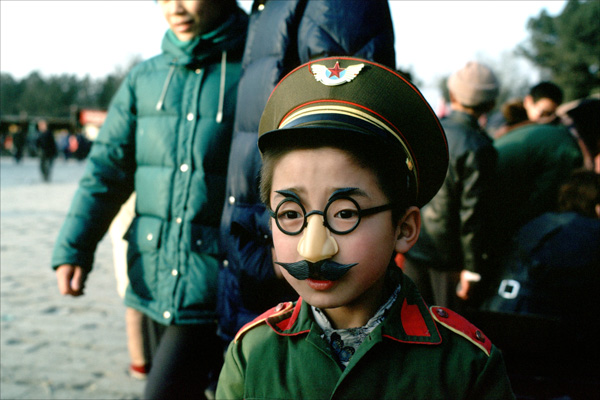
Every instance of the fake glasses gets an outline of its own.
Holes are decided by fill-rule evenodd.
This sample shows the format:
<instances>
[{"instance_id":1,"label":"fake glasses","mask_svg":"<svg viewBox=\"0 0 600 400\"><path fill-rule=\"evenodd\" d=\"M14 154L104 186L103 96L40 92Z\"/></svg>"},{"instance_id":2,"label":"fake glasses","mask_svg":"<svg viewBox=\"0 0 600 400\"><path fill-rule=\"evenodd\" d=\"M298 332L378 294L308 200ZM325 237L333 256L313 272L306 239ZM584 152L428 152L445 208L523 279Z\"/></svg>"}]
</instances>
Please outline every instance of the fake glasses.
<instances>
[{"instance_id":1,"label":"fake glasses","mask_svg":"<svg viewBox=\"0 0 600 400\"><path fill-rule=\"evenodd\" d=\"M305 209L298 198L289 196L283 199L278 205L275 210L269 210L271 217L275 219L277 226L284 234L291 235L299 235L307 225L308 217L312 215L321 215L324 221L324 225L333 233L340 235L348 234L357 228L362 218L392 209L395 205L393 203L361 210L357 202L351 197L347 195L334 195L327 202L324 211L314 210L307 213Z\"/></svg>"}]
</instances>

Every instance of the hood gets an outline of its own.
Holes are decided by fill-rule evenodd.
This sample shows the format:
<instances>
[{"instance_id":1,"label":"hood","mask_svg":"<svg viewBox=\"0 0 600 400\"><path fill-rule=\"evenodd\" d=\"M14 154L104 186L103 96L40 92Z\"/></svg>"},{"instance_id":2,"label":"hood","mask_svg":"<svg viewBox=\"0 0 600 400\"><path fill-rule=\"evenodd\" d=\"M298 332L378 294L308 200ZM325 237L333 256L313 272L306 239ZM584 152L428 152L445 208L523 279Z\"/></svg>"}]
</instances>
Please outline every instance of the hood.
<instances>
[{"instance_id":1,"label":"hood","mask_svg":"<svg viewBox=\"0 0 600 400\"><path fill-rule=\"evenodd\" d=\"M216 29L206 34L200 36L188 42L181 42L169 28L163 39L162 46L163 53L171 56L170 69L163 86L161 94L156 105L158 111L163 110L163 103L176 67L186 67L192 69L201 68L207 64L221 61L221 80L219 92L218 109L215 119L218 123L222 122L223 114L226 68L228 56L231 60L241 60L245 43L248 20L248 16L240 8L236 8L232 16Z\"/></svg>"}]
</instances>

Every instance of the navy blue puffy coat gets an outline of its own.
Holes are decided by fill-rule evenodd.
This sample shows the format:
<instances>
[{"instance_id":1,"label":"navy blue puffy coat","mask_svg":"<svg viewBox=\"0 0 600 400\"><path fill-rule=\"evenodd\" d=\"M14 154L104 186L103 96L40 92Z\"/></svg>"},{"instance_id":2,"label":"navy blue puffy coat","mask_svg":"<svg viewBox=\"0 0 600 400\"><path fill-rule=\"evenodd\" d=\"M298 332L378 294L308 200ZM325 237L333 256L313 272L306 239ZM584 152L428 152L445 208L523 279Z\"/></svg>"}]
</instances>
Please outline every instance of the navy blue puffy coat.
<instances>
[{"instance_id":1,"label":"navy blue puffy coat","mask_svg":"<svg viewBox=\"0 0 600 400\"><path fill-rule=\"evenodd\" d=\"M369 59L395 68L394 33L388 3L383 0L302 0L272 1L255 1L250 18L247 42L242 63L242 75L239 86L236 114L227 181L225 205L221 226L221 239L226 255L220 275L218 309L220 316L220 331L224 338L231 339L240 327L279 301L293 299L297 297L286 284L274 276L271 248L272 244L268 214L260 199L258 188L261 161L257 146L257 135L260 118L268 98L278 81L296 67L313 59L325 56L350 55Z\"/></svg>"}]
</instances>

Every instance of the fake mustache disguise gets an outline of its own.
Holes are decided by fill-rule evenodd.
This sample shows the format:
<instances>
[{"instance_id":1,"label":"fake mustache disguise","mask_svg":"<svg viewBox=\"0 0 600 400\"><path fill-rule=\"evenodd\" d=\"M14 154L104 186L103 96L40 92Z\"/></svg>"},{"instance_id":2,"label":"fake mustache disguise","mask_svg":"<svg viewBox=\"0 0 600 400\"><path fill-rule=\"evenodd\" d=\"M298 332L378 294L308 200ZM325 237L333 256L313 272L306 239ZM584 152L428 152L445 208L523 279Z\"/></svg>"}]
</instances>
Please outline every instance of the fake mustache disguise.
<instances>
[{"instance_id":1,"label":"fake mustache disguise","mask_svg":"<svg viewBox=\"0 0 600 400\"><path fill-rule=\"evenodd\" d=\"M323 260L315 263L305 260L295 262L293 263L287 263L275 262L285 269L295 278L299 280L303 280L308 279L334 281L339 279L353 267L357 265L357 263L351 264L340 264L330 260Z\"/></svg>"}]
</instances>

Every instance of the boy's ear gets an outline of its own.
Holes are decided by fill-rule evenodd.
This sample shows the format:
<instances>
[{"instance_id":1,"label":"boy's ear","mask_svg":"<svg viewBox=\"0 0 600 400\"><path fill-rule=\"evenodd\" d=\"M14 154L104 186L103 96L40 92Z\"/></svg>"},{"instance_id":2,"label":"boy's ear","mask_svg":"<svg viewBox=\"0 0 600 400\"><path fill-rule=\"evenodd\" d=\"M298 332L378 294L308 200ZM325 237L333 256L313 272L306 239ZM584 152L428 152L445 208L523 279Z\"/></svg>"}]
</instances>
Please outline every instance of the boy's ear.
<instances>
[{"instance_id":1,"label":"boy's ear","mask_svg":"<svg viewBox=\"0 0 600 400\"><path fill-rule=\"evenodd\" d=\"M406 253L416 242L420 233L421 221L420 209L414 206L412 206L407 210L405 214L398 222L396 229L396 241L395 250L400 253Z\"/></svg>"}]
</instances>

